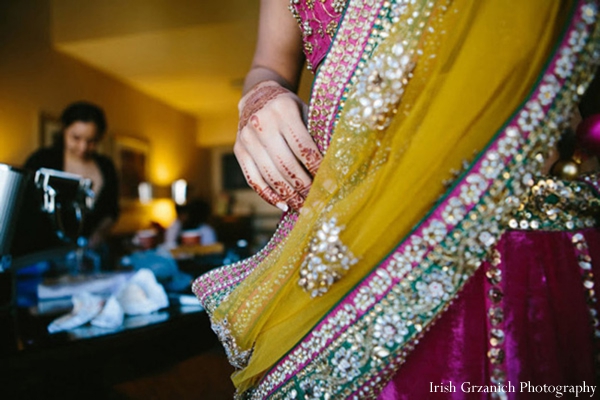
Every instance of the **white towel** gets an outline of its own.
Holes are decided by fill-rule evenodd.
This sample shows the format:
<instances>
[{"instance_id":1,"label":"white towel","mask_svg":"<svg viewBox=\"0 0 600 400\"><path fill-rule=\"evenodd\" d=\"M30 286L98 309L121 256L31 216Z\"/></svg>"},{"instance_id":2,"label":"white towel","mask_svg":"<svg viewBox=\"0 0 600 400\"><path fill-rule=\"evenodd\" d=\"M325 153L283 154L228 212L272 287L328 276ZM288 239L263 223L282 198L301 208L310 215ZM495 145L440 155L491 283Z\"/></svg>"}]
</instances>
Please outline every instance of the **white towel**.
<instances>
[{"instance_id":1,"label":"white towel","mask_svg":"<svg viewBox=\"0 0 600 400\"><path fill-rule=\"evenodd\" d=\"M116 296L125 313L129 315L136 315L147 314L168 306L169 304L168 297L163 287L157 281L152 271L148 269L140 269L128 282L122 290Z\"/></svg>"},{"instance_id":2,"label":"white towel","mask_svg":"<svg viewBox=\"0 0 600 400\"><path fill-rule=\"evenodd\" d=\"M94 295L87 292L84 292L73 295L72 299L73 303L73 308L71 312L54 320L48 327L48 331L51 333L72 329L82 325L88 322L101 312L103 303L103 299L99 296Z\"/></svg>"},{"instance_id":3,"label":"white towel","mask_svg":"<svg viewBox=\"0 0 600 400\"><path fill-rule=\"evenodd\" d=\"M121 306L117 300L115 296L111 296L106 302L102 310L96 317L91 320L91 325L98 327L110 329L114 329L119 327L123 324L124 316L124 312Z\"/></svg>"},{"instance_id":4,"label":"white towel","mask_svg":"<svg viewBox=\"0 0 600 400\"><path fill-rule=\"evenodd\" d=\"M59 317L48 326L48 331L52 333L75 328L85 324L91 321L91 324L98 327L114 329L123 325L124 315L140 315L152 313L169 305L168 297L163 287L157 281L152 271L148 269L141 269L104 302L102 298L87 292L83 292L73 295L73 309L69 314Z\"/></svg>"}]
</instances>

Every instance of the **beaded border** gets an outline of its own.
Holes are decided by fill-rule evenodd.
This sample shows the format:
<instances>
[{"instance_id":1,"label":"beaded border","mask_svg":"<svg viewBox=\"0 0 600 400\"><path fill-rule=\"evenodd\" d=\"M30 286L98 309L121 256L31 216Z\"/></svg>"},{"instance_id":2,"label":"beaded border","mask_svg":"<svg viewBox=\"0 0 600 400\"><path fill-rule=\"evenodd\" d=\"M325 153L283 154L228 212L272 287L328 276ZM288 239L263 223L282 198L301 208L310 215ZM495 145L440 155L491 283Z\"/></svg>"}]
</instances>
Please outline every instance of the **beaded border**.
<instances>
[{"instance_id":1,"label":"beaded border","mask_svg":"<svg viewBox=\"0 0 600 400\"><path fill-rule=\"evenodd\" d=\"M600 378L600 321L598 313L598 300L596 295L594 275L592 269L592 259L589 252L589 248L585 236L581 233L570 234L571 241L574 247L582 279L582 285L584 290L590 318L590 323L593 329L594 347L594 360L596 368L596 379Z\"/></svg>"},{"instance_id":2,"label":"beaded border","mask_svg":"<svg viewBox=\"0 0 600 400\"><path fill-rule=\"evenodd\" d=\"M365 26L373 27L380 12L376 0L354 0L349 2L331 47L322 65L317 72L313 86L309 108L309 118L308 123L309 131L316 143L320 151L324 154L328 146L335 112L340 102L346 86L354 72L358 64L371 33L371 29L365 29Z\"/></svg>"},{"instance_id":3,"label":"beaded border","mask_svg":"<svg viewBox=\"0 0 600 400\"><path fill-rule=\"evenodd\" d=\"M485 280L484 286L486 295L486 312L487 316L488 348L487 356L488 360L488 371L490 371L490 380L494 385L503 386L506 382L506 365L505 361L506 355L504 343L505 337L504 308L503 299L504 295L502 282L504 270L501 255L497 248L492 248L490 260L486 263ZM502 392L493 392L491 395L492 399L506 399L506 394Z\"/></svg>"}]
</instances>

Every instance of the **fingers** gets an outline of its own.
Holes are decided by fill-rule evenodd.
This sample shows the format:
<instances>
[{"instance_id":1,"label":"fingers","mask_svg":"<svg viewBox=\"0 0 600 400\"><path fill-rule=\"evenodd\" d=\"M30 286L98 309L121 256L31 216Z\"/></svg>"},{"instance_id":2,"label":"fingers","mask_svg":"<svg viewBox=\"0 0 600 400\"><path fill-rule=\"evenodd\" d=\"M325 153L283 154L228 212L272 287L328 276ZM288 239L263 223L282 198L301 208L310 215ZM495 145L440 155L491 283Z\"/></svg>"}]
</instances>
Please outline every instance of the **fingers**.
<instances>
[{"instance_id":1,"label":"fingers","mask_svg":"<svg viewBox=\"0 0 600 400\"><path fill-rule=\"evenodd\" d=\"M261 149L253 149L251 148L258 145L250 141L247 145L249 152L258 156L268 156L283 179L305 198L311 185L312 179L293 152L283 135L279 132L265 132L261 124L260 116L254 115L250 120L249 131L242 133L251 138L256 137L260 143L260 146L265 149L267 154L262 154Z\"/></svg>"},{"instance_id":2,"label":"fingers","mask_svg":"<svg viewBox=\"0 0 600 400\"><path fill-rule=\"evenodd\" d=\"M316 175L323 157L305 127L290 124L284 134L287 142L295 155L302 163L312 176Z\"/></svg>"},{"instance_id":3,"label":"fingers","mask_svg":"<svg viewBox=\"0 0 600 400\"><path fill-rule=\"evenodd\" d=\"M278 196L281 200L295 210L299 210L302 206L304 202L304 197L289 182L279 171L271 158L261 146L255 148L251 154L254 160L263 160L257 166L260 173L263 179Z\"/></svg>"},{"instance_id":4,"label":"fingers","mask_svg":"<svg viewBox=\"0 0 600 400\"><path fill-rule=\"evenodd\" d=\"M316 174L323 157L309 133L303 120L304 105L296 103L296 107L300 106L299 112L287 116L280 128L284 138L295 156L312 176ZM291 105L285 105L283 101L278 104L279 107L290 107Z\"/></svg>"},{"instance_id":5,"label":"fingers","mask_svg":"<svg viewBox=\"0 0 600 400\"><path fill-rule=\"evenodd\" d=\"M277 199L271 197L268 201L272 204L283 201L296 211L300 209L310 188L311 179L288 147L284 139L279 135L274 135L268 143L251 128L246 128L241 131L235 150L238 159L245 169L249 183L263 198L270 192L265 189L266 184L277 195Z\"/></svg>"},{"instance_id":6,"label":"fingers","mask_svg":"<svg viewBox=\"0 0 600 400\"><path fill-rule=\"evenodd\" d=\"M279 208L284 212L288 210L288 206L270 186L263 179L258 167L252 158L242 145L238 144L239 142L234 147L234 152L249 186L264 200L268 203Z\"/></svg>"}]
</instances>

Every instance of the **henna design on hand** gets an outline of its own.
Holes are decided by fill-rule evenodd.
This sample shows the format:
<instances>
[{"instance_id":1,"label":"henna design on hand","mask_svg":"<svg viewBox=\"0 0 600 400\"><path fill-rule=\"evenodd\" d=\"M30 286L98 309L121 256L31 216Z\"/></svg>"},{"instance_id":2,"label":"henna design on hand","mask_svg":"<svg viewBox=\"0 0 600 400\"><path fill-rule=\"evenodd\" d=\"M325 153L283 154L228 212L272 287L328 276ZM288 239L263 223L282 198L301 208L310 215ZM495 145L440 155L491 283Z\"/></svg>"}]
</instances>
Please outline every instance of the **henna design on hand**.
<instances>
[{"instance_id":1,"label":"henna design on hand","mask_svg":"<svg viewBox=\"0 0 600 400\"><path fill-rule=\"evenodd\" d=\"M259 85L250 91L248 99L245 99L243 107L240 116L238 127L239 132L247 123L251 116L262 109L267 103L282 94L290 93L288 90L278 85Z\"/></svg>"},{"instance_id":2,"label":"henna design on hand","mask_svg":"<svg viewBox=\"0 0 600 400\"><path fill-rule=\"evenodd\" d=\"M268 203L275 206L281 201L277 194L269 187L262 188L255 182L251 178L245 167L243 167L243 172L246 180L251 189L255 191L260 197Z\"/></svg>"},{"instance_id":3,"label":"henna design on hand","mask_svg":"<svg viewBox=\"0 0 600 400\"><path fill-rule=\"evenodd\" d=\"M286 202L292 209L298 210L303 206L304 200L299 194L291 189L289 185L281 181L276 181L278 182L274 182L273 187L285 203Z\"/></svg>"},{"instance_id":4,"label":"henna design on hand","mask_svg":"<svg viewBox=\"0 0 600 400\"><path fill-rule=\"evenodd\" d=\"M279 156L278 161L281 168L285 171L292 181L292 187L298 192L299 192L302 197L306 197L311 186L311 184L305 185L299 177L294 173L290 169L283 161Z\"/></svg>"},{"instance_id":5,"label":"henna design on hand","mask_svg":"<svg viewBox=\"0 0 600 400\"><path fill-rule=\"evenodd\" d=\"M301 156L306 163L305 166L311 175L314 176L316 173L321 163L322 159L322 154L318 150L303 146L301 140L297 136L293 129L290 128L290 133L298 148Z\"/></svg>"},{"instance_id":6,"label":"henna design on hand","mask_svg":"<svg viewBox=\"0 0 600 400\"><path fill-rule=\"evenodd\" d=\"M311 187L311 185L308 186L303 188L304 189L299 190L300 195L304 198L306 198L307 197Z\"/></svg>"},{"instance_id":7,"label":"henna design on hand","mask_svg":"<svg viewBox=\"0 0 600 400\"><path fill-rule=\"evenodd\" d=\"M282 181L277 181L273 183L273 189L274 189L276 193L278 193L282 200L286 202L295 195L295 193L289 185Z\"/></svg>"},{"instance_id":8,"label":"henna design on hand","mask_svg":"<svg viewBox=\"0 0 600 400\"><path fill-rule=\"evenodd\" d=\"M300 147L300 153L302 157L306 160L306 166L309 172L314 176L317 172L322 161L322 157L319 151L317 150L301 146Z\"/></svg>"},{"instance_id":9,"label":"henna design on hand","mask_svg":"<svg viewBox=\"0 0 600 400\"><path fill-rule=\"evenodd\" d=\"M268 187L265 188L261 190L258 186L253 186L253 188L261 198L270 204L276 206L280 201L280 200L276 193Z\"/></svg>"},{"instance_id":10,"label":"henna design on hand","mask_svg":"<svg viewBox=\"0 0 600 400\"><path fill-rule=\"evenodd\" d=\"M255 115L253 115L250 117L250 121L253 127L260 132L262 132L262 127L261 127L259 118Z\"/></svg>"},{"instance_id":11,"label":"henna design on hand","mask_svg":"<svg viewBox=\"0 0 600 400\"><path fill-rule=\"evenodd\" d=\"M293 197L288 200L287 202L291 208L297 211L299 211L302 207L304 203L304 199L300 195L296 193Z\"/></svg>"}]
</instances>

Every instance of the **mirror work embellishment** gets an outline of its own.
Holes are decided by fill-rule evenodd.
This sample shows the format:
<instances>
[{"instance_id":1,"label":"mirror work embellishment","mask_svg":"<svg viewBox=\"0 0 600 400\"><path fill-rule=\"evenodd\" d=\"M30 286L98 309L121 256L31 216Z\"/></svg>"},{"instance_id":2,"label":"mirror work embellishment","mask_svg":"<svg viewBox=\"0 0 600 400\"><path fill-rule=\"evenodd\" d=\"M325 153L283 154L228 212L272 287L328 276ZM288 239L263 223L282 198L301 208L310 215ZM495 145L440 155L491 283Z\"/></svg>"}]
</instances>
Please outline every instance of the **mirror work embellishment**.
<instances>
[{"instance_id":1,"label":"mirror work embellishment","mask_svg":"<svg viewBox=\"0 0 600 400\"><path fill-rule=\"evenodd\" d=\"M343 226L338 226L336 218L332 217L329 221L324 222L317 230L309 245L309 251L301 265L300 270L300 278L298 282L300 287L314 298L326 293L335 282L342 278L352 265L356 264L358 260L340 240L340 234L344 228Z\"/></svg>"}]
</instances>

